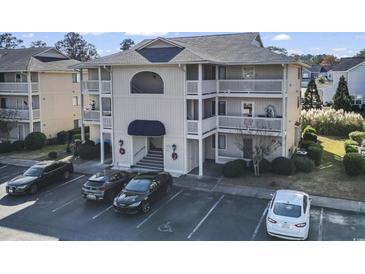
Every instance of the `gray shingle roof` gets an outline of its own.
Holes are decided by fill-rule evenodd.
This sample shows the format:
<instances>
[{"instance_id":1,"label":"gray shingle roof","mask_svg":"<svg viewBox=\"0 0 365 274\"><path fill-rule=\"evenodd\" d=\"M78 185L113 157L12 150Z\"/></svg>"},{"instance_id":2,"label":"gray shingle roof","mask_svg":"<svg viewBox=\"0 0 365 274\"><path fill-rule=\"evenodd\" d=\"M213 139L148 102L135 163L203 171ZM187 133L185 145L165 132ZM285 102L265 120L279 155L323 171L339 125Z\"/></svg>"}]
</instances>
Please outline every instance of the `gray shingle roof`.
<instances>
[{"instance_id":1,"label":"gray shingle roof","mask_svg":"<svg viewBox=\"0 0 365 274\"><path fill-rule=\"evenodd\" d=\"M363 62L365 62L365 58L363 57L350 57L348 58L341 58L339 63L334 64L331 68L331 70L336 71L346 71L359 64Z\"/></svg>"},{"instance_id":2,"label":"gray shingle roof","mask_svg":"<svg viewBox=\"0 0 365 274\"><path fill-rule=\"evenodd\" d=\"M166 63L171 64L188 63L205 62L225 64L271 64L298 63L295 59L287 56L275 53L263 47L262 46L259 33L239 33L235 34L227 34L170 38L163 38L163 40L174 43L176 45L183 47L182 51ZM153 39L148 39L141 42L134 47L126 51L92 60L75 67L90 67L100 65L141 65L154 64L139 53L138 49L153 41Z\"/></svg>"},{"instance_id":3,"label":"gray shingle roof","mask_svg":"<svg viewBox=\"0 0 365 274\"><path fill-rule=\"evenodd\" d=\"M0 49L0 71L31 71L65 71L70 70L70 66L80 63L79 61L74 60L65 58L65 60L61 60L57 61L53 60L48 62L43 62L35 58L35 56L44 52L53 49L50 47L44 47L40 48L32 48L10 49Z\"/></svg>"},{"instance_id":4,"label":"gray shingle roof","mask_svg":"<svg viewBox=\"0 0 365 274\"><path fill-rule=\"evenodd\" d=\"M313 65L309 68L307 69L310 71L314 73L323 73L328 71L326 67L318 64L317 65Z\"/></svg>"}]
</instances>

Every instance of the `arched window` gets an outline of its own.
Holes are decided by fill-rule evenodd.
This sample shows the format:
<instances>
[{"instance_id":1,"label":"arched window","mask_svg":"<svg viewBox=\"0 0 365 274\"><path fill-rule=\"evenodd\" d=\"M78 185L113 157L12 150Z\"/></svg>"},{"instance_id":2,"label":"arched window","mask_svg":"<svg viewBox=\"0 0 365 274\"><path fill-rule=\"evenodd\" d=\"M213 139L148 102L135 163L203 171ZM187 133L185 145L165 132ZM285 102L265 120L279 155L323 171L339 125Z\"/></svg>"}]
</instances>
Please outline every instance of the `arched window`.
<instances>
[{"instance_id":1,"label":"arched window","mask_svg":"<svg viewBox=\"0 0 365 274\"><path fill-rule=\"evenodd\" d=\"M138 73L134 75L131 81L131 93L134 94L163 94L164 92L164 86L162 78L156 73L148 71L144 71Z\"/></svg>"}]
</instances>

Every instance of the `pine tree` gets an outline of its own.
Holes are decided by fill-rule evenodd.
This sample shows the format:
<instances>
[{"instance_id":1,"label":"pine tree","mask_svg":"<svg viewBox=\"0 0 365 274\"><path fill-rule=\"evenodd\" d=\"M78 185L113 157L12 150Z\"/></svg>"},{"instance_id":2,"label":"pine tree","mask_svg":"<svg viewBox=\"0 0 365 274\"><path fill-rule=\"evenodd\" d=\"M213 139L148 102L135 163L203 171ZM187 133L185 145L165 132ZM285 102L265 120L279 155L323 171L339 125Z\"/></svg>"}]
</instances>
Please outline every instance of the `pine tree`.
<instances>
[{"instance_id":1,"label":"pine tree","mask_svg":"<svg viewBox=\"0 0 365 274\"><path fill-rule=\"evenodd\" d=\"M314 79L312 79L308 84L308 86L305 92L304 99L303 108L307 110L310 109L314 108L317 109L321 109L322 107L322 102L320 98L316 84Z\"/></svg>"},{"instance_id":2,"label":"pine tree","mask_svg":"<svg viewBox=\"0 0 365 274\"><path fill-rule=\"evenodd\" d=\"M342 109L345 111L351 111L352 109L351 102L351 98L349 94L347 83L344 76L341 76L339 80L338 86L335 94L333 98L333 108L337 110Z\"/></svg>"}]
</instances>

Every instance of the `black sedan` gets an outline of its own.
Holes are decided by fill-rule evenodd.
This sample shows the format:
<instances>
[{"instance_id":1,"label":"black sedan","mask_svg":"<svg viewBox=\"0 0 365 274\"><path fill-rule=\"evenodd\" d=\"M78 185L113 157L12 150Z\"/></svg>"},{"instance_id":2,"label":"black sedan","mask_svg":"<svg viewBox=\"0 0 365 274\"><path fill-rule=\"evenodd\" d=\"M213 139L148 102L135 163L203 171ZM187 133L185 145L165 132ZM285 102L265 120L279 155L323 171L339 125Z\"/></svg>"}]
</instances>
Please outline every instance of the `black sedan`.
<instances>
[{"instance_id":1,"label":"black sedan","mask_svg":"<svg viewBox=\"0 0 365 274\"><path fill-rule=\"evenodd\" d=\"M6 192L11 195L28 194L26 193L33 194L37 192L39 188L54 182L61 178L68 179L73 171L73 166L71 162L65 161L43 161L31 167L22 174L14 178L6 183Z\"/></svg>"},{"instance_id":2,"label":"black sedan","mask_svg":"<svg viewBox=\"0 0 365 274\"><path fill-rule=\"evenodd\" d=\"M150 209L152 203L156 201L164 195L170 193L172 188L173 178L169 173L161 172L151 172L138 175L131 180L114 200L113 205L116 212L127 213L136 213L140 212L147 213Z\"/></svg>"},{"instance_id":3,"label":"black sedan","mask_svg":"<svg viewBox=\"0 0 365 274\"><path fill-rule=\"evenodd\" d=\"M85 199L90 200L112 200L125 186L132 178L136 176L136 173L131 173L123 171L107 169L102 172L96 174L89 178L87 182L83 185L81 190L81 194Z\"/></svg>"}]
</instances>

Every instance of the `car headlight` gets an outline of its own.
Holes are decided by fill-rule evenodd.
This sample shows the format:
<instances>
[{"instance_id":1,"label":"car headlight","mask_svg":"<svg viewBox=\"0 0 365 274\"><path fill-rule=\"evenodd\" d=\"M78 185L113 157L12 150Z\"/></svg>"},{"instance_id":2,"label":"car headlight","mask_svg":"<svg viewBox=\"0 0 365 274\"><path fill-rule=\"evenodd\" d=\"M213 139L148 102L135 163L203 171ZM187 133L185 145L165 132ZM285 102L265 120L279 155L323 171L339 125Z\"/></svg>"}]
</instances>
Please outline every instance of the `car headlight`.
<instances>
[{"instance_id":1,"label":"car headlight","mask_svg":"<svg viewBox=\"0 0 365 274\"><path fill-rule=\"evenodd\" d=\"M141 203L141 201L137 201L139 202L136 202L132 204L128 205L131 207L138 207Z\"/></svg>"}]
</instances>

